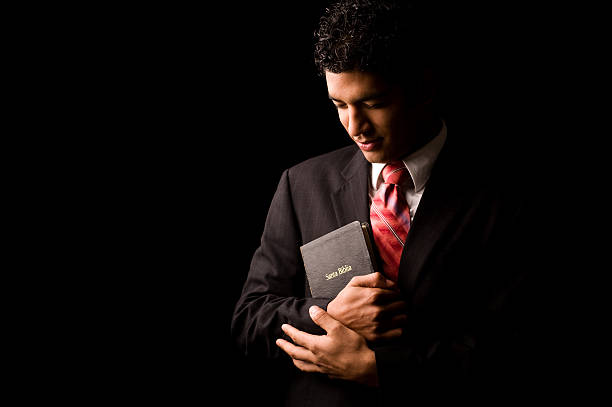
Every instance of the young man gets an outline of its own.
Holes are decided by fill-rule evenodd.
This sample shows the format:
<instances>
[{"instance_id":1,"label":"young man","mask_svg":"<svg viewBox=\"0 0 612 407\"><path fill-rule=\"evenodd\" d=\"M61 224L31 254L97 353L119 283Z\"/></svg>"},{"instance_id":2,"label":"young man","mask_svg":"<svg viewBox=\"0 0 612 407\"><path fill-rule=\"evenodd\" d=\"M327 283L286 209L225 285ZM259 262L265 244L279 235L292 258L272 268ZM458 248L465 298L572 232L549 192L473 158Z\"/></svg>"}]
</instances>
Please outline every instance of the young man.
<instances>
[{"instance_id":1,"label":"young man","mask_svg":"<svg viewBox=\"0 0 612 407\"><path fill-rule=\"evenodd\" d=\"M528 242L520 238L523 216L520 196L509 195L477 166L462 144L461 135L448 125L440 113L435 65L436 49L429 44L432 21L407 2L343 0L328 9L316 34L315 61L326 81L328 93L353 144L294 166L284 172L270 207L261 241L234 313L231 332L244 353L276 360L291 359L286 392L287 405L372 405L376 402L410 400L448 392L460 385L483 384L506 385L511 377L520 389L516 376L530 356L525 349L524 332L532 328L526 309L531 309L530 268L523 263ZM383 272L354 278L334 299L311 297L298 247L355 220L371 223L376 244L381 254Z\"/></svg>"}]
</instances>

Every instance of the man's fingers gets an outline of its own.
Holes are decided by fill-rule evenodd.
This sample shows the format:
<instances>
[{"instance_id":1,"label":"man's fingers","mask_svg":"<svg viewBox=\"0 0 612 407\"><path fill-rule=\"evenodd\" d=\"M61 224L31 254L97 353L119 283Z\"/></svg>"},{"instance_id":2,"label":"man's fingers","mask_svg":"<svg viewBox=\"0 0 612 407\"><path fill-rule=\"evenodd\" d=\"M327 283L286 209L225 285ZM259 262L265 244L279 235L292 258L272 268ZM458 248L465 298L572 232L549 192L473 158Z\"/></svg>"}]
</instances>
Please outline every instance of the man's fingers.
<instances>
[{"instance_id":1,"label":"man's fingers","mask_svg":"<svg viewBox=\"0 0 612 407\"><path fill-rule=\"evenodd\" d=\"M293 364L299 369L305 372L323 372L322 368L315 364L316 359L312 353L308 350L302 347L293 344L283 339L278 338L276 343L283 351L289 355L292 359Z\"/></svg>"},{"instance_id":2,"label":"man's fingers","mask_svg":"<svg viewBox=\"0 0 612 407\"><path fill-rule=\"evenodd\" d=\"M380 273L376 272L377 273L371 273L366 275L353 277L349 283L349 285L354 286L374 288L397 289L396 283L390 280L385 277Z\"/></svg>"},{"instance_id":3,"label":"man's fingers","mask_svg":"<svg viewBox=\"0 0 612 407\"><path fill-rule=\"evenodd\" d=\"M324 310L317 306L310 306L309 311L310 315L313 322L329 333L331 331L339 327L343 326L342 324L332 317Z\"/></svg>"},{"instance_id":4,"label":"man's fingers","mask_svg":"<svg viewBox=\"0 0 612 407\"><path fill-rule=\"evenodd\" d=\"M312 341L317 337L302 331L288 324L284 324L280 326L284 333L288 335L293 341L295 343L304 347L309 348L311 347Z\"/></svg>"},{"instance_id":5,"label":"man's fingers","mask_svg":"<svg viewBox=\"0 0 612 407\"><path fill-rule=\"evenodd\" d=\"M390 313L405 312L408 308L408 303L402 300L398 300L400 301L395 301L384 306L384 311L388 313Z\"/></svg>"},{"instance_id":6,"label":"man's fingers","mask_svg":"<svg viewBox=\"0 0 612 407\"><path fill-rule=\"evenodd\" d=\"M277 347L278 346L293 359L295 364L296 360L300 361L313 362L315 361L314 355L307 349L300 346L297 346L283 339L280 338L276 340Z\"/></svg>"},{"instance_id":7,"label":"man's fingers","mask_svg":"<svg viewBox=\"0 0 612 407\"><path fill-rule=\"evenodd\" d=\"M402 328L395 328L378 335L379 338L384 340L388 340L395 339L401 337L403 330Z\"/></svg>"},{"instance_id":8,"label":"man's fingers","mask_svg":"<svg viewBox=\"0 0 612 407\"><path fill-rule=\"evenodd\" d=\"M390 325L390 326L395 327L399 327L405 325L408 321L408 316L405 314L398 314L391 318Z\"/></svg>"},{"instance_id":9,"label":"man's fingers","mask_svg":"<svg viewBox=\"0 0 612 407\"><path fill-rule=\"evenodd\" d=\"M380 322L375 332L384 332L392 329L399 328L406 326L409 317L405 314L399 314L387 319Z\"/></svg>"},{"instance_id":10,"label":"man's fingers","mask_svg":"<svg viewBox=\"0 0 612 407\"><path fill-rule=\"evenodd\" d=\"M376 288L369 288L363 291L367 291L370 298L370 302L373 304L389 304L398 301L401 297L399 292L392 290L388 289Z\"/></svg>"}]
</instances>

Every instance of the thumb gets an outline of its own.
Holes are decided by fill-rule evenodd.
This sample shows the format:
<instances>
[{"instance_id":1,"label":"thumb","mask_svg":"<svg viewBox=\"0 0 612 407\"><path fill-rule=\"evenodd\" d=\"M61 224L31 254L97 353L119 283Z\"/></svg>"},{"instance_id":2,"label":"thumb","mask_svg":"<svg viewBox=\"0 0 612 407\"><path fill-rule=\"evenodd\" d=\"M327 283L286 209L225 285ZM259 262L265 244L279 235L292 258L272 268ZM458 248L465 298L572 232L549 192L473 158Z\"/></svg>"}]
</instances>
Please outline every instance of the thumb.
<instances>
[{"instance_id":1,"label":"thumb","mask_svg":"<svg viewBox=\"0 0 612 407\"><path fill-rule=\"evenodd\" d=\"M335 319L324 310L317 306L311 306L309 309L309 313L312 320L316 324L327 332L329 332L337 327L343 325Z\"/></svg>"}]
</instances>

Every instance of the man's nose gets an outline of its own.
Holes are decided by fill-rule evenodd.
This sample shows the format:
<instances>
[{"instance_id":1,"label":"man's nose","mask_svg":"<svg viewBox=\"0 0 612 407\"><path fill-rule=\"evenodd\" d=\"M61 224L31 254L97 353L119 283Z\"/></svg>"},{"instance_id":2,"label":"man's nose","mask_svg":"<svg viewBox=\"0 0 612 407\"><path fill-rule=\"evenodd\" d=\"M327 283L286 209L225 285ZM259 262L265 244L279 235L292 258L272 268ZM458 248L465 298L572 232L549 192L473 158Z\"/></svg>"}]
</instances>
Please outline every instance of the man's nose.
<instances>
[{"instance_id":1,"label":"man's nose","mask_svg":"<svg viewBox=\"0 0 612 407\"><path fill-rule=\"evenodd\" d=\"M348 121L346 129L349 135L354 138L358 137L361 133L368 133L370 125L368 120L366 116L360 108L349 106L348 109Z\"/></svg>"}]
</instances>

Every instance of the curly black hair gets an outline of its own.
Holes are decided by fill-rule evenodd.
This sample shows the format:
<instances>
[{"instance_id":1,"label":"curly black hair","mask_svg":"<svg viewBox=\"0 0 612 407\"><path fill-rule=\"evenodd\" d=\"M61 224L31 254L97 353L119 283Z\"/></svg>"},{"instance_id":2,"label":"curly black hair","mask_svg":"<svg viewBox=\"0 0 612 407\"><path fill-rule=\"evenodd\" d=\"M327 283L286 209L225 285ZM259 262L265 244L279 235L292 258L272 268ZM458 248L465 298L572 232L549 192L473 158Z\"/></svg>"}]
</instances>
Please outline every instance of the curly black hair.
<instances>
[{"instance_id":1,"label":"curly black hair","mask_svg":"<svg viewBox=\"0 0 612 407\"><path fill-rule=\"evenodd\" d=\"M326 9L319 22L319 26L315 33L314 58L318 73L323 76L326 71L337 73L354 70L378 73L390 79L400 79L411 72L417 71L427 64L428 35L427 15L417 2L385 0L340 0Z\"/></svg>"}]
</instances>

